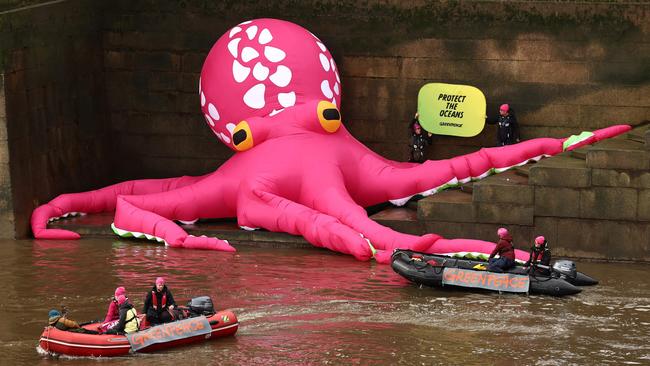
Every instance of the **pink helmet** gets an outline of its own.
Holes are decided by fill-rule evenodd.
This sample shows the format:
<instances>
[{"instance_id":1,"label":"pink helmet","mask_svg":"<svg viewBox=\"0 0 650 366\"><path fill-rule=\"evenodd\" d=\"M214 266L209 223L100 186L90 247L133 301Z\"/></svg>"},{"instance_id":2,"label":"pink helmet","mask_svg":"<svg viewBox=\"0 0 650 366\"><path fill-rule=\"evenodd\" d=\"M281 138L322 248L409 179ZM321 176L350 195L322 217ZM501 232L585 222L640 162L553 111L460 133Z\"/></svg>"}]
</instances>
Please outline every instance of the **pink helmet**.
<instances>
[{"instance_id":1,"label":"pink helmet","mask_svg":"<svg viewBox=\"0 0 650 366\"><path fill-rule=\"evenodd\" d=\"M509 110L509 105L507 104L502 104L499 109L501 111L508 112Z\"/></svg>"},{"instance_id":2,"label":"pink helmet","mask_svg":"<svg viewBox=\"0 0 650 366\"><path fill-rule=\"evenodd\" d=\"M155 283L157 285L164 285L165 283L165 279L162 277L157 277Z\"/></svg>"},{"instance_id":3,"label":"pink helmet","mask_svg":"<svg viewBox=\"0 0 650 366\"><path fill-rule=\"evenodd\" d=\"M116 298L121 295L126 295L126 291L125 288L120 286L116 288L114 294L115 298Z\"/></svg>"},{"instance_id":4,"label":"pink helmet","mask_svg":"<svg viewBox=\"0 0 650 366\"><path fill-rule=\"evenodd\" d=\"M119 295L118 297L117 295L117 301L118 305L122 305L125 301L126 303L127 297L123 295Z\"/></svg>"},{"instance_id":5,"label":"pink helmet","mask_svg":"<svg viewBox=\"0 0 650 366\"><path fill-rule=\"evenodd\" d=\"M497 232L499 238L505 238L509 233L507 229L505 228L499 228Z\"/></svg>"},{"instance_id":6,"label":"pink helmet","mask_svg":"<svg viewBox=\"0 0 650 366\"><path fill-rule=\"evenodd\" d=\"M546 241L544 236L539 236L535 238L535 244L536 246L540 246L544 244L545 242Z\"/></svg>"}]
</instances>

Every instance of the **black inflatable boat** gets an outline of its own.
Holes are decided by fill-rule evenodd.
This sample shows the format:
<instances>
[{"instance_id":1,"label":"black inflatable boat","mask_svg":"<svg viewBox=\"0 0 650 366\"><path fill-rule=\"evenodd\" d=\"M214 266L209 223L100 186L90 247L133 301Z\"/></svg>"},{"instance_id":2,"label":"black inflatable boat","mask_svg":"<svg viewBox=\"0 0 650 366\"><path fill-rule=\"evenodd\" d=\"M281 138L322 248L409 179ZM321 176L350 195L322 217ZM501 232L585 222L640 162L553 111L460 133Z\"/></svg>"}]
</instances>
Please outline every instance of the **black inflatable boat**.
<instances>
[{"instance_id":1,"label":"black inflatable boat","mask_svg":"<svg viewBox=\"0 0 650 366\"><path fill-rule=\"evenodd\" d=\"M550 267L539 266L532 272L522 266L516 266L505 273L486 272L487 262L482 261L415 252L408 250L397 250L392 255L391 264L394 271L411 281L423 285L439 287L472 288L503 292L541 294L555 296L564 296L578 293L582 290L578 286L593 285L599 283L592 278L577 271L574 263L566 260L558 260Z\"/></svg>"}]
</instances>

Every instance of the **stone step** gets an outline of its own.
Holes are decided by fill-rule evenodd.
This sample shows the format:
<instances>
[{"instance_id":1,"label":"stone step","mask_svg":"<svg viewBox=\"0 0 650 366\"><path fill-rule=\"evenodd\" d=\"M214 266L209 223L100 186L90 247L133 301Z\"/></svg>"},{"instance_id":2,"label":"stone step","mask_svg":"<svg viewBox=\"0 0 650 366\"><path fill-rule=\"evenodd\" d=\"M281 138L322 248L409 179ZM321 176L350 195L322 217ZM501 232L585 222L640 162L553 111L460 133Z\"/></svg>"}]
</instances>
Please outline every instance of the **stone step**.
<instances>
[{"instance_id":1,"label":"stone step","mask_svg":"<svg viewBox=\"0 0 650 366\"><path fill-rule=\"evenodd\" d=\"M459 187L461 191L468 193L472 193L474 189L474 182L468 182L466 183L462 183Z\"/></svg>"},{"instance_id":2,"label":"stone step","mask_svg":"<svg viewBox=\"0 0 650 366\"><path fill-rule=\"evenodd\" d=\"M636 127L627 134L627 138L634 141L639 142L644 144L645 149L650 149L650 122L646 122Z\"/></svg>"},{"instance_id":3,"label":"stone step","mask_svg":"<svg viewBox=\"0 0 650 366\"><path fill-rule=\"evenodd\" d=\"M589 150L589 146L586 146L570 151L570 156L577 159L586 160L587 152Z\"/></svg>"},{"instance_id":4,"label":"stone step","mask_svg":"<svg viewBox=\"0 0 650 366\"><path fill-rule=\"evenodd\" d=\"M533 164L525 164L527 165L519 166L518 166L513 169L516 174L520 176L528 178L530 173L530 169Z\"/></svg>"},{"instance_id":5,"label":"stone step","mask_svg":"<svg viewBox=\"0 0 650 366\"><path fill-rule=\"evenodd\" d=\"M418 202L418 207L417 216L419 220L430 220L464 222L475 222L474 207L472 201L472 194L456 189L450 189L445 191L426 197Z\"/></svg>"},{"instance_id":6,"label":"stone step","mask_svg":"<svg viewBox=\"0 0 650 366\"><path fill-rule=\"evenodd\" d=\"M530 168L529 184L539 186L577 187L589 187L591 184L591 171L587 166L586 161L572 157L570 153L565 152L548 159L543 159Z\"/></svg>"},{"instance_id":7,"label":"stone step","mask_svg":"<svg viewBox=\"0 0 650 366\"><path fill-rule=\"evenodd\" d=\"M637 141L621 138L614 138L612 139L604 140L593 146L588 150L586 162L587 167L591 168L608 169L650 170L650 153L645 144Z\"/></svg>"},{"instance_id":8,"label":"stone step","mask_svg":"<svg viewBox=\"0 0 650 366\"><path fill-rule=\"evenodd\" d=\"M370 218L382 225L389 227L394 230L404 233L416 235L422 235L424 232L424 227L421 221L418 220L418 214L417 210L407 207L394 207L386 209L371 216Z\"/></svg>"},{"instance_id":9,"label":"stone step","mask_svg":"<svg viewBox=\"0 0 650 366\"><path fill-rule=\"evenodd\" d=\"M520 175L512 169L502 173L490 176L474 183L473 196L473 202L496 203L510 203L522 205L533 205L533 188L528 185L528 178Z\"/></svg>"}]
</instances>

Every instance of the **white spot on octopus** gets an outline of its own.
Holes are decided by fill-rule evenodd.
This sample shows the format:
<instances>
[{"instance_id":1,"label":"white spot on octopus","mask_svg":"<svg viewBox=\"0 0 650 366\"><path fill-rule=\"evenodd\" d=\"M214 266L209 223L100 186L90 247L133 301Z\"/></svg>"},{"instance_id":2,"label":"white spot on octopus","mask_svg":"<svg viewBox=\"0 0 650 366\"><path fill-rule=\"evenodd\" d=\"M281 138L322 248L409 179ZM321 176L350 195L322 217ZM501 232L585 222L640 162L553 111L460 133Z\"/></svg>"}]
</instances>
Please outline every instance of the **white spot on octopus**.
<instances>
[{"instance_id":1,"label":"white spot on octopus","mask_svg":"<svg viewBox=\"0 0 650 366\"><path fill-rule=\"evenodd\" d=\"M208 108L209 115L210 115L213 119L218 121L220 118L220 116L215 106L211 103L209 103Z\"/></svg>"},{"instance_id":2,"label":"white spot on octopus","mask_svg":"<svg viewBox=\"0 0 650 366\"><path fill-rule=\"evenodd\" d=\"M265 46L264 53L265 57L270 61L273 62L279 62L281 61L286 57L286 53L282 50L274 47L269 46Z\"/></svg>"},{"instance_id":3,"label":"white spot on octopus","mask_svg":"<svg viewBox=\"0 0 650 366\"><path fill-rule=\"evenodd\" d=\"M242 50L241 57L244 62L248 62L253 59L258 57L260 55L259 54L254 48L250 47L246 47Z\"/></svg>"},{"instance_id":4,"label":"white spot on octopus","mask_svg":"<svg viewBox=\"0 0 650 366\"><path fill-rule=\"evenodd\" d=\"M283 87L287 86L290 82L292 77L292 73L290 69L283 65L279 65L275 73L271 75L269 79L278 87Z\"/></svg>"},{"instance_id":5,"label":"white spot on octopus","mask_svg":"<svg viewBox=\"0 0 650 366\"><path fill-rule=\"evenodd\" d=\"M269 72L269 68L268 68L264 66L259 62L257 62L253 69L253 75L257 80L262 81L266 80L268 76Z\"/></svg>"},{"instance_id":6,"label":"white spot on octopus","mask_svg":"<svg viewBox=\"0 0 650 366\"><path fill-rule=\"evenodd\" d=\"M324 96L329 99L333 97L333 94L331 89L330 88L328 80L323 80L321 84L321 90Z\"/></svg>"},{"instance_id":7,"label":"white spot on octopus","mask_svg":"<svg viewBox=\"0 0 650 366\"><path fill-rule=\"evenodd\" d=\"M251 108L258 109L262 109L265 105L265 101L264 97L265 89L265 84L257 84L250 89L246 92L243 98L244 103Z\"/></svg>"},{"instance_id":8,"label":"white spot on octopus","mask_svg":"<svg viewBox=\"0 0 650 366\"><path fill-rule=\"evenodd\" d=\"M327 73L330 69L330 65L329 61L326 56L322 53L320 53L319 56L320 61L323 68Z\"/></svg>"},{"instance_id":9,"label":"white spot on octopus","mask_svg":"<svg viewBox=\"0 0 650 366\"><path fill-rule=\"evenodd\" d=\"M234 60L233 63L233 76L235 80L239 83L243 82L248 76L250 72L250 68L243 66L236 60Z\"/></svg>"},{"instance_id":10,"label":"white spot on octopus","mask_svg":"<svg viewBox=\"0 0 650 366\"><path fill-rule=\"evenodd\" d=\"M294 106L296 101L296 96L295 92L291 92L287 93L278 93L278 101L282 106L286 108L289 107Z\"/></svg>"},{"instance_id":11,"label":"white spot on octopus","mask_svg":"<svg viewBox=\"0 0 650 366\"><path fill-rule=\"evenodd\" d=\"M237 58L238 52L238 44L241 40L241 38L237 38L232 40L228 43L227 47L229 51L234 58Z\"/></svg>"}]
</instances>

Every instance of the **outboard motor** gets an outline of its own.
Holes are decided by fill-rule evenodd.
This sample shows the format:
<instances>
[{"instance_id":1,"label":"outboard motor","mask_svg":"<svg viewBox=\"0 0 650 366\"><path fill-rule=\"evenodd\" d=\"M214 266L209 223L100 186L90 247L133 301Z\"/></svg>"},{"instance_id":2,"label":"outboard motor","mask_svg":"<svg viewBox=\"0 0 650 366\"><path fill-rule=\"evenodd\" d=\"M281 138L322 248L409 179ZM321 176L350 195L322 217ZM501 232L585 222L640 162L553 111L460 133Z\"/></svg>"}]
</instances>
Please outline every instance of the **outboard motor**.
<instances>
[{"instance_id":1,"label":"outboard motor","mask_svg":"<svg viewBox=\"0 0 650 366\"><path fill-rule=\"evenodd\" d=\"M575 279L577 275L577 271L576 266L574 262L569 260L558 260L553 264L552 268L555 273L558 274L560 278L564 279L568 278L571 279Z\"/></svg>"},{"instance_id":2,"label":"outboard motor","mask_svg":"<svg viewBox=\"0 0 650 366\"><path fill-rule=\"evenodd\" d=\"M191 314L196 316L203 315L211 315L215 313L213 303L209 296L201 296L193 298L189 301L187 305L189 309Z\"/></svg>"}]
</instances>

